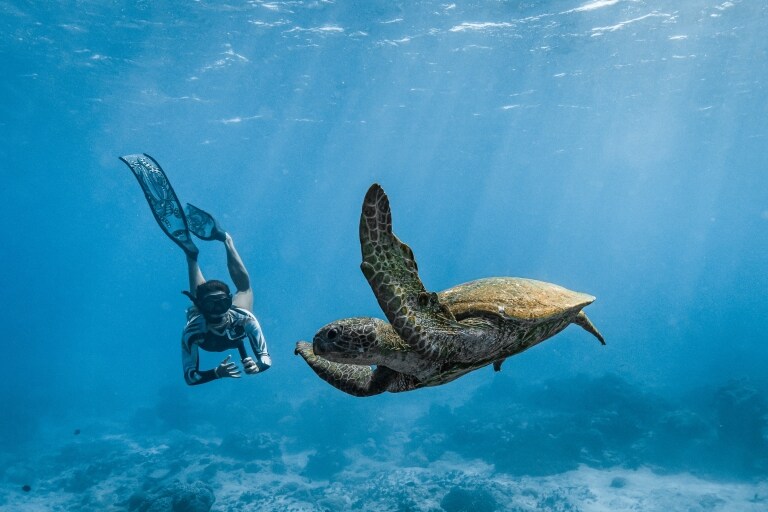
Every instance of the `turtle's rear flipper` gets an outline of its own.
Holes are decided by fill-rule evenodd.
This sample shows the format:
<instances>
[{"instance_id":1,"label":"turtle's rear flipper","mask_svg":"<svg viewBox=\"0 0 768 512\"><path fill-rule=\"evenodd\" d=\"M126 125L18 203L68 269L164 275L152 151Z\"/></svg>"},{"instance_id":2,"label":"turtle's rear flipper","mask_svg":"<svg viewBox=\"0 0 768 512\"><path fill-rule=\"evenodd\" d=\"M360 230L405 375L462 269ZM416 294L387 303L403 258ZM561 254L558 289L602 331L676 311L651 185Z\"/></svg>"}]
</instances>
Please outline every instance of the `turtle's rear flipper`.
<instances>
[{"instance_id":1,"label":"turtle's rear flipper","mask_svg":"<svg viewBox=\"0 0 768 512\"><path fill-rule=\"evenodd\" d=\"M296 346L295 354L301 356L318 376L336 388L353 396L362 397L377 395L387 391L394 392L407 391L418 387L418 381L413 377L405 375L385 367L378 367L374 370L369 366L334 363L314 354L312 344L299 341Z\"/></svg>"},{"instance_id":2,"label":"turtle's rear flipper","mask_svg":"<svg viewBox=\"0 0 768 512\"><path fill-rule=\"evenodd\" d=\"M497 372L501 371L502 364L505 362L506 358L505 358L493 362L493 368L495 372Z\"/></svg>"},{"instance_id":3,"label":"turtle's rear flipper","mask_svg":"<svg viewBox=\"0 0 768 512\"><path fill-rule=\"evenodd\" d=\"M602 345L606 344L604 339L600 332L596 328L588 318L584 312L580 311L576 317L574 322L588 332L592 334L599 340Z\"/></svg>"},{"instance_id":4,"label":"turtle's rear flipper","mask_svg":"<svg viewBox=\"0 0 768 512\"><path fill-rule=\"evenodd\" d=\"M439 301L437 294L427 292L419 277L416 263L412 250L395 236L392 229L391 211L388 197L377 183L369 188L363 203L359 231L362 254L361 268L373 291L381 308L397 333L413 350L430 359L439 360L459 351L459 347L453 344L454 334L462 329L446 306Z\"/></svg>"},{"instance_id":5,"label":"turtle's rear flipper","mask_svg":"<svg viewBox=\"0 0 768 512\"><path fill-rule=\"evenodd\" d=\"M123 162L127 164L140 184L148 203L157 222L166 235L184 250L187 255L196 257L198 250L191 238L186 219L180 203L170 183L160 165L150 156L146 154L133 154L119 157Z\"/></svg>"}]
</instances>

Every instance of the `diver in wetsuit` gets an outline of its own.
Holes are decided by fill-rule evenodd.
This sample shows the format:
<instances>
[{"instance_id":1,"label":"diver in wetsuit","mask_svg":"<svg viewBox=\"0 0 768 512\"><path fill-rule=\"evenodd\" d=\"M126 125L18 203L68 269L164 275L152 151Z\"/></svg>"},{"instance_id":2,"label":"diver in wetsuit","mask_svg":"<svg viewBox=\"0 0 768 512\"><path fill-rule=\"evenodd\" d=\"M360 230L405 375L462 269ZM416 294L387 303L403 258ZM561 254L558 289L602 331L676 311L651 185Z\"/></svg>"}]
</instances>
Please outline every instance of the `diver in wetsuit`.
<instances>
[{"instance_id":1,"label":"diver in wetsuit","mask_svg":"<svg viewBox=\"0 0 768 512\"><path fill-rule=\"evenodd\" d=\"M264 372L271 367L271 361L259 323L253 314L253 296L249 276L229 234L224 231L210 214L190 204L183 209L161 166L148 154L133 154L119 157L129 167L140 184L152 212L161 229L186 253L189 281L189 291L184 292L194 303L187 311L187 322L182 335L182 360L184 379L188 385L203 384L219 378L239 378L241 374L236 364L227 356L216 368L200 371L199 366L199 349L215 352L237 349L245 372L251 375ZM218 240L225 244L229 274L237 289L234 298L225 282L215 280L205 281L197 261L199 250L192 240L190 233L203 240ZM249 356L245 346L247 338L254 357Z\"/></svg>"},{"instance_id":2,"label":"diver in wetsuit","mask_svg":"<svg viewBox=\"0 0 768 512\"><path fill-rule=\"evenodd\" d=\"M253 296L249 276L229 234L214 231L217 240L223 241L226 248L228 270L237 290L233 297L226 283L215 280L205 281L197 261L197 253L186 252L190 287L189 292L185 292L194 303L187 311L187 322L182 335L182 359L185 382L190 385L203 384L219 378L239 378L241 374L238 368L228 355L215 369L200 371L198 349L214 352L221 352L231 349L237 349L246 374L255 374L263 372L270 368L271 362L266 343L259 324L253 313ZM245 347L246 338L256 359L249 356Z\"/></svg>"}]
</instances>

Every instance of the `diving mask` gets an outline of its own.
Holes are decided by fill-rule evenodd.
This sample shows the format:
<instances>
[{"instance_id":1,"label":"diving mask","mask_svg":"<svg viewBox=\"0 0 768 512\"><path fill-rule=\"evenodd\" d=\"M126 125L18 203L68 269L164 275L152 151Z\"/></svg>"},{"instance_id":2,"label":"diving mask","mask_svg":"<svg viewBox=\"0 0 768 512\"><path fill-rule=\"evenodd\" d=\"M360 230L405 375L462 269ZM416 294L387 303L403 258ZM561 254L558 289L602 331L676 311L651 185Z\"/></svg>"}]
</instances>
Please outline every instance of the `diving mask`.
<instances>
[{"instance_id":1,"label":"diving mask","mask_svg":"<svg viewBox=\"0 0 768 512\"><path fill-rule=\"evenodd\" d=\"M205 295L198 302L198 308L203 315L210 316L222 316L229 310L232 305L232 295L224 292L216 292Z\"/></svg>"}]
</instances>

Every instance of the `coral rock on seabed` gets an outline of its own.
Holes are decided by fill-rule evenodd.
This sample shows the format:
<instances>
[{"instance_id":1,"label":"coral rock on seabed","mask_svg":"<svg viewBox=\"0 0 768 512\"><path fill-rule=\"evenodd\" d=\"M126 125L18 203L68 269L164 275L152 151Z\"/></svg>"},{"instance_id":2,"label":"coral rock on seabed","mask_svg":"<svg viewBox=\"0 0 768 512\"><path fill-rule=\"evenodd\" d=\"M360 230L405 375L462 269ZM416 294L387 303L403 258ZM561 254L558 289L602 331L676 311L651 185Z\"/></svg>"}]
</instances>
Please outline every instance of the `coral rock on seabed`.
<instances>
[{"instance_id":1,"label":"coral rock on seabed","mask_svg":"<svg viewBox=\"0 0 768 512\"><path fill-rule=\"evenodd\" d=\"M212 490L203 483L198 481L192 484L186 484L176 481L169 485L145 492L136 493L130 499L128 505L130 511L145 512L209 512L215 500Z\"/></svg>"},{"instance_id":2,"label":"coral rock on seabed","mask_svg":"<svg viewBox=\"0 0 768 512\"><path fill-rule=\"evenodd\" d=\"M500 508L492 494L486 490L482 489L471 489L455 486L445 495L440 504L443 509L447 512L462 512L466 511L479 512L494 512Z\"/></svg>"}]
</instances>

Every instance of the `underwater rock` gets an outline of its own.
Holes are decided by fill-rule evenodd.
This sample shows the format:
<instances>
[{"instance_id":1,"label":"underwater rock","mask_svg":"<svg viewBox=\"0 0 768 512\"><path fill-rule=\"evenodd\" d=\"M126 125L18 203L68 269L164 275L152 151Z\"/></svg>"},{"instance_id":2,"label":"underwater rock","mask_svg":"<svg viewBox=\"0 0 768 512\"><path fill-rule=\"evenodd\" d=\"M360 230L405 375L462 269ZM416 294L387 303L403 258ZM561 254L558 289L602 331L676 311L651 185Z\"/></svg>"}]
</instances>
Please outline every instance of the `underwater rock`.
<instances>
[{"instance_id":1,"label":"underwater rock","mask_svg":"<svg viewBox=\"0 0 768 512\"><path fill-rule=\"evenodd\" d=\"M758 390L746 383L735 381L716 391L714 404L717 415L719 430L718 434L722 441L739 444L748 451L758 447L765 449L767 443L763 433L768 425L768 402Z\"/></svg>"},{"instance_id":2,"label":"underwater rock","mask_svg":"<svg viewBox=\"0 0 768 512\"><path fill-rule=\"evenodd\" d=\"M127 510L141 512L209 512L215 500L214 492L202 482L198 481L192 484L187 484L176 481L172 484L149 491L134 494L129 500Z\"/></svg>"},{"instance_id":3,"label":"underwater rock","mask_svg":"<svg viewBox=\"0 0 768 512\"><path fill-rule=\"evenodd\" d=\"M744 476L768 473L768 439L765 434L768 430L768 403L761 392L746 381L734 381L715 392L714 403L718 442L714 444L710 454L713 458L711 465L735 475Z\"/></svg>"},{"instance_id":4,"label":"underwater rock","mask_svg":"<svg viewBox=\"0 0 768 512\"><path fill-rule=\"evenodd\" d=\"M620 489L626 487L627 483L628 483L626 478L622 477L614 477L611 481L610 486L611 488Z\"/></svg>"},{"instance_id":5,"label":"underwater rock","mask_svg":"<svg viewBox=\"0 0 768 512\"><path fill-rule=\"evenodd\" d=\"M699 503L702 510L715 510L723 506L727 502L715 494L709 493L704 495L700 498Z\"/></svg>"},{"instance_id":6,"label":"underwater rock","mask_svg":"<svg viewBox=\"0 0 768 512\"><path fill-rule=\"evenodd\" d=\"M671 442L676 443L683 439L705 439L711 435L710 429L706 422L701 416L694 412L686 409L677 409L661 416L657 428L657 434L666 438Z\"/></svg>"},{"instance_id":7,"label":"underwater rock","mask_svg":"<svg viewBox=\"0 0 768 512\"><path fill-rule=\"evenodd\" d=\"M330 449L321 449L309 456L305 467L302 473L303 476L315 480L328 480L346 467L346 457L340 450Z\"/></svg>"},{"instance_id":8,"label":"underwater rock","mask_svg":"<svg viewBox=\"0 0 768 512\"><path fill-rule=\"evenodd\" d=\"M470 489L457 486L451 489L443 498L440 503L441 506L445 512L494 512L499 509L499 504L489 491L482 489Z\"/></svg>"},{"instance_id":9,"label":"underwater rock","mask_svg":"<svg viewBox=\"0 0 768 512\"><path fill-rule=\"evenodd\" d=\"M703 417L695 412L688 409L681 408L667 413L660 416L656 424L635 446L638 458L644 464L653 463L657 468L669 471L691 471L695 473L706 466L706 459L709 448L716 439L716 433L714 427Z\"/></svg>"},{"instance_id":10,"label":"underwater rock","mask_svg":"<svg viewBox=\"0 0 768 512\"><path fill-rule=\"evenodd\" d=\"M650 466L661 472L689 472L699 475L739 477L753 477L768 474L768 401L754 384L734 382L717 390L706 389L681 399L664 398L642 390L614 374L597 378L584 376L550 381L532 386L511 383L498 379L491 386L479 388L471 398L456 407L434 406L411 429L406 446L410 465L415 453L433 463L449 451L470 459L477 458L494 465L497 471L508 474L538 476L557 474L585 465L595 468ZM489 389L517 397L513 401L499 403Z\"/></svg>"}]
</instances>

